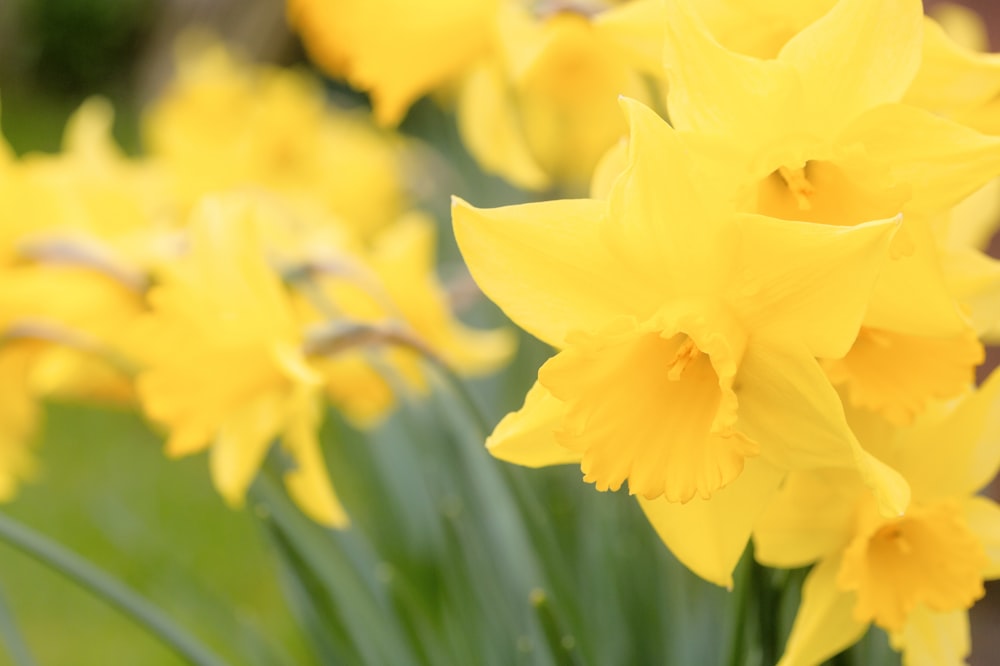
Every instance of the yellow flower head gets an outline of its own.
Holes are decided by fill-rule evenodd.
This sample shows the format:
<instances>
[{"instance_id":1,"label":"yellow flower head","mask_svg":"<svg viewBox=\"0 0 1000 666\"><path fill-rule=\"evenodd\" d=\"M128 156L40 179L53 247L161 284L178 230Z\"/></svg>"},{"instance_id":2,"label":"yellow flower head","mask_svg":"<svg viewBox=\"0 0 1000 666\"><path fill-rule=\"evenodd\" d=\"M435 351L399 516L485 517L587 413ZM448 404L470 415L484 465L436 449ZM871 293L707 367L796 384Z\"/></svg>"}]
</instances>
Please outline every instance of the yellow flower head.
<instances>
[{"instance_id":1,"label":"yellow flower head","mask_svg":"<svg viewBox=\"0 0 1000 666\"><path fill-rule=\"evenodd\" d=\"M255 218L263 212L242 197L208 199L197 209L191 222L189 253L168 270L149 296L151 311L135 332L135 354L146 368L138 378L138 391L146 413L169 430L168 455L179 456L210 448L212 477L221 494L230 503L238 506L272 442L280 436L298 466L285 477L291 491L304 510L320 522L342 526L347 520L330 487L315 432L321 414L318 403L321 378L307 362L302 351L303 336L282 283L267 261Z\"/></svg>"},{"instance_id":2,"label":"yellow flower head","mask_svg":"<svg viewBox=\"0 0 1000 666\"><path fill-rule=\"evenodd\" d=\"M819 560L805 583L802 603L781 663L785 666L818 664L855 642L872 622L888 631L894 646L904 652L904 664L962 663L969 650L967 609L984 594L983 581L1000 577L1000 505L976 494L992 479L1000 465L1000 438L995 417L1000 393L1000 373L994 373L981 388L950 408L939 404L909 427L898 428L871 412L848 410L849 421L864 445L904 475L912 488L913 500L905 512L897 516L880 516L864 486L855 477L834 469L793 473L754 527L755 553L760 561L771 566L797 567Z\"/></svg>"},{"instance_id":3,"label":"yellow flower head","mask_svg":"<svg viewBox=\"0 0 1000 666\"><path fill-rule=\"evenodd\" d=\"M302 72L269 67L250 67L217 44L200 42L193 38L180 44L177 80L147 109L143 128L149 154L169 170L182 206L189 207L204 194L233 189L268 188L306 207L319 206L328 215L336 215L363 233L371 232L398 216L407 198L404 183L405 150L401 140L375 130L361 115L335 109L326 103L320 83Z\"/></svg>"},{"instance_id":4,"label":"yellow flower head","mask_svg":"<svg viewBox=\"0 0 1000 666\"><path fill-rule=\"evenodd\" d=\"M903 510L908 500L904 482L862 450L843 419L839 400L813 357L843 355L853 341L897 223L889 220L848 228L784 221L737 212L683 147L675 132L650 110L632 101L626 103L631 130L628 166L607 200L558 201L481 211L456 200L453 210L456 238L473 275L486 294L528 331L561 350L545 364L521 411L504 418L488 442L491 452L502 459L529 465L577 462L599 489L616 489L627 481L669 546L689 567L709 579L725 585L749 534L749 523L787 469L828 465L858 468L888 512ZM685 527L700 522L694 534Z\"/></svg>"}]
</instances>

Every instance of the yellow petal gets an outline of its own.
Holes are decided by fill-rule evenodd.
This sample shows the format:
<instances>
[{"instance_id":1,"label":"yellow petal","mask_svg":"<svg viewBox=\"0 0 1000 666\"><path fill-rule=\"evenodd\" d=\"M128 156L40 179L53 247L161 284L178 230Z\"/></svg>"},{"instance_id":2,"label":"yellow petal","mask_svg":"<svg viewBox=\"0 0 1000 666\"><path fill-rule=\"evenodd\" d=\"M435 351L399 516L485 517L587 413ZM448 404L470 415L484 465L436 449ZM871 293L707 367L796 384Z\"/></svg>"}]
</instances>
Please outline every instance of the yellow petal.
<instances>
[{"instance_id":1,"label":"yellow petal","mask_svg":"<svg viewBox=\"0 0 1000 666\"><path fill-rule=\"evenodd\" d=\"M727 239L731 232L727 223L732 214L733 204L711 187L714 174L696 160L696 155L683 143L675 130L647 106L623 97L621 104L629 119L628 168L614 184L609 201L610 224L607 236L616 251L630 262L630 271L644 274L642 281L668 293L696 296L717 292L720 288L728 251L732 245Z\"/></svg>"},{"instance_id":2,"label":"yellow petal","mask_svg":"<svg viewBox=\"0 0 1000 666\"><path fill-rule=\"evenodd\" d=\"M656 78L663 78L662 54L666 19L662 0L633 0L610 8L598 14L593 20L594 27L602 36L614 42L627 55L631 65Z\"/></svg>"},{"instance_id":3,"label":"yellow petal","mask_svg":"<svg viewBox=\"0 0 1000 666\"><path fill-rule=\"evenodd\" d=\"M596 199L608 199L613 189L615 181L625 170L628 164L628 142L623 139L610 148L598 162L595 168L590 187L590 197Z\"/></svg>"},{"instance_id":4,"label":"yellow petal","mask_svg":"<svg viewBox=\"0 0 1000 666\"><path fill-rule=\"evenodd\" d=\"M994 179L952 208L947 225L947 243L953 247L970 247L986 250L1000 223L1000 179Z\"/></svg>"},{"instance_id":5,"label":"yellow petal","mask_svg":"<svg viewBox=\"0 0 1000 666\"><path fill-rule=\"evenodd\" d=\"M291 414L283 436L283 444L290 453L295 463L295 468L284 473L284 481L291 497L306 515L320 524L337 528L343 528L349 525L349 517L335 494L316 433L319 426L320 414L319 403L310 395L297 396L300 402Z\"/></svg>"},{"instance_id":6,"label":"yellow petal","mask_svg":"<svg viewBox=\"0 0 1000 666\"><path fill-rule=\"evenodd\" d=\"M1000 578L1000 506L993 500L987 497L975 496L963 499L962 509L966 523L971 531L979 538L986 553L989 563L983 575L985 579L992 580Z\"/></svg>"},{"instance_id":7,"label":"yellow petal","mask_svg":"<svg viewBox=\"0 0 1000 666\"><path fill-rule=\"evenodd\" d=\"M802 87L794 69L787 63L774 60L759 60L729 51L716 42L700 19L694 0L680 0L667 3L667 26L664 56L668 82L667 105L672 124L679 130L695 130L727 136L752 138L756 145L772 145L787 132L794 132L800 122L798 107L801 101Z\"/></svg>"},{"instance_id":8,"label":"yellow petal","mask_svg":"<svg viewBox=\"0 0 1000 666\"><path fill-rule=\"evenodd\" d=\"M832 557L822 561L810 572L803 586L802 600L779 666L816 666L858 641L867 629L868 623L858 622L853 615L855 595L840 589L835 581L840 565L840 558Z\"/></svg>"},{"instance_id":9,"label":"yellow petal","mask_svg":"<svg viewBox=\"0 0 1000 666\"><path fill-rule=\"evenodd\" d=\"M850 125L840 139L841 145L862 144L870 156L889 165L896 179L912 188L912 196L905 210L923 212L940 212L954 205L1000 174L1000 138L981 134L967 127L912 106L900 104L889 104L870 110Z\"/></svg>"},{"instance_id":10,"label":"yellow petal","mask_svg":"<svg viewBox=\"0 0 1000 666\"><path fill-rule=\"evenodd\" d=\"M295 0L288 5L289 22L300 30L307 48L318 63L334 75L345 75L352 84L372 94L376 117L381 124L398 124L415 99L453 80L466 67L488 52L495 2L488 0L437 0L417 3L406 0L349 0L335 3L313 0Z\"/></svg>"},{"instance_id":11,"label":"yellow petal","mask_svg":"<svg viewBox=\"0 0 1000 666\"><path fill-rule=\"evenodd\" d=\"M918 605L911 613L904 629L891 637L893 647L903 652L902 663L906 666L964 666L971 651L971 642L968 611L960 610L945 612L936 612Z\"/></svg>"},{"instance_id":12,"label":"yellow petal","mask_svg":"<svg viewBox=\"0 0 1000 666\"><path fill-rule=\"evenodd\" d=\"M1000 261L972 248L954 248L944 252L942 258L944 275L949 288L955 295L957 301L967 309L972 324L978 336L987 344L995 344L1000 341Z\"/></svg>"},{"instance_id":13,"label":"yellow petal","mask_svg":"<svg viewBox=\"0 0 1000 666\"><path fill-rule=\"evenodd\" d=\"M915 76L920 64L923 14L921 0L841 0L827 14L792 38L780 51L779 60L793 66L801 76L804 102L799 111L816 131L835 131L866 110L882 104L899 101Z\"/></svg>"},{"instance_id":14,"label":"yellow petal","mask_svg":"<svg viewBox=\"0 0 1000 666\"><path fill-rule=\"evenodd\" d=\"M485 63L471 72L466 78L459 97L457 114L459 129L466 147L486 171L499 174L517 186L532 190L540 190L549 186L550 180L531 153L518 118L514 100L500 69Z\"/></svg>"},{"instance_id":15,"label":"yellow petal","mask_svg":"<svg viewBox=\"0 0 1000 666\"><path fill-rule=\"evenodd\" d=\"M781 489L758 520L754 528L755 559L768 567L795 568L815 562L835 552L848 541L854 527L854 513L859 499L866 492L857 474L850 471L838 469L793 472L786 479Z\"/></svg>"},{"instance_id":16,"label":"yellow petal","mask_svg":"<svg viewBox=\"0 0 1000 666\"><path fill-rule=\"evenodd\" d=\"M908 425L925 410L931 401L956 397L967 391L974 379L974 370L984 359L983 348L971 329L958 336L938 338L900 334L864 327L846 357L825 363L828 376L835 385L844 385L852 405L881 413L889 421L897 425Z\"/></svg>"},{"instance_id":17,"label":"yellow petal","mask_svg":"<svg viewBox=\"0 0 1000 666\"><path fill-rule=\"evenodd\" d=\"M996 54L978 53L954 41L934 19L926 16L924 26L923 57L920 69L902 101L950 118L957 113L976 109L1000 95L1000 57Z\"/></svg>"},{"instance_id":18,"label":"yellow petal","mask_svg":"<svg viewBox=\"0 0 1000 666\"><path fill-rule=\"evenodd\" d=\"M791 340L803 342L814 356L835 358L845 354L855 339L877 278L887 259L889 245L899 224L894 220L868 223L848 228L780 220L753 215L742 215L738 217L739 251L737 263L732 272L729 300L749 329L760 331L760 336L776 340Z\"/></svg>"},{"instance_id":19,"label":"yellow petal","mask_svg":"<svg viewBox=\"0 0 1000 666\"><path fill-rule=\"evenodd\" d=\"M485 210L474 208L455 198L452 209L455 236L472 275L484 293L501 307L515 322L540 339L554 346L561 346L569 331L595 329L622 315L633 314L645 320L657 305L649 300L650 293L606 248L601 229L606 203L592 200L551 201Z\"/></svg>"},{"instance_id":20,"label":"yellow petal","mask_svg":"<svg viewBox=\"0 0 1000 666\"><path fill-rule=\"evenodd\" d=\"M926 497L960 497L974 494L993 479L1000 465L1000 417L1000 372L994 371L979 389L964 399L946 419L932 422L920 422L903 434L900 447L907 452L901 470L914 488L915 495ZM942 442L947 442L947 455L941 455Z\"/></svg>"},{"instance_id":21,"label":"yellow petal","mask_svg":"<svg viewBox=\"0 0 1000 666\"><path fill-rule=\"evenodd\" d=\"M902 476L863 449L848 425L838 396L818 364L805 349L752 343L747 347L736 382L740 418L736 428L760 444L762 457L782 468L789 470L835 467L853 469L873 492L881 511L886 515L900 515L909 504L910 490Z\"/></svg>"},{"instance_id":22,"label":"yellow petal","mask_svg":"<svg viewBox=\"0 0 1000 666\"><path fill-rule=\"evenodd\" d=\"M653 500L639 499L640 505L663 542L684 565L709 582L732 589L732 573L749 540L753 523L780 483L783 473L760 459L748 459L742 474L731 484L718 492L709 500L695 498L683 505L660 499Z\"/></svg>"},{"instance_id":23,"label":"yellow petal","mask_svg":"<svg viewBox=\"0 0 1000 666\"><path fill-rule=\"evenodd\" d=\"M257 472L270 446L279 433L282 419L280 396L274 393L268 393L248 402L229 417L221 427L210 452L210 470L214 485L229 505L235 507L242 506L246 491Z\"/></svg>"},{"instance_id":24,"label":"yellow petal","mask_svg":"<svg viewBox=\"0 0 1000 666\"><path fill-rule=\"evenodd\" d=\"M494 457L509 462L530 467L541 467L551 465L580 462L581 454L561 445L556 438L555 432L560 426L567 410L565 404L552 396L548 390L537 381L529 391L520 410L510 413L503 418L486 441L487 448Z\"/></svg>"}]
</instances>

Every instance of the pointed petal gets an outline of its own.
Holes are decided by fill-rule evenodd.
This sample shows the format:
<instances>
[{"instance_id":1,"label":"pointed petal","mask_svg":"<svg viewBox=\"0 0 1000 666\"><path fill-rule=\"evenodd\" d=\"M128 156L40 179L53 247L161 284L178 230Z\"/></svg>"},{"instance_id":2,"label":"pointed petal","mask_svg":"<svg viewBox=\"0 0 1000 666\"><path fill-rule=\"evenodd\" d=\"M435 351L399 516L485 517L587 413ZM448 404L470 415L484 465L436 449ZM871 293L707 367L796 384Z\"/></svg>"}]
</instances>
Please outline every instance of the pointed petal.
<instances>
[{"instance_id":1,"label":"pointed petal","mask_svg":"<svg viewBox=\"0 0 1000 666\"><path fill-rule=\"evenodd\" d=\"M802 600L782 658L778 666L813 666L822 663L859 640L867 629L867 623L859 623L854 618L855 594L840 590L836 583L837 574L840 567L840 557L831 557L820 562L809 574L803 587Z\"/></svg>"},{"instance_id":2,"label":"pointed petal","mask_svg":"<svg viewBox=\"0 0 1000 666\"><path fill-rule=\"evenodd\" d=\"M813 356L835 358L847 353L855 339L877 278L888 257L889 245L898 226L897 220L865 223L854 227L840 227L782 220L747 214L738 217L740 247L736 266L731 275L730 303L742 316L749 330L760 331L759 335L768 339L803 341Z\"/></svg>"},{"instance_id":3,"label":"pointed petal","mask_svg":"<svg viewBox=\"0 0 1000 666\"><path fill-rule=\"evenodd\" d=\"M648 292L606 248L600 228L607 204L593 200L552 201L491 209L477 209L456 198L452 207L455 236L472 276L485 294L505 311L512 320L537 337L554 346L560 346L569 331L597 329L616 317L632 314L645 319L655 305L647 300Z\"/></svg>"},{"instance_id":4,"label":"pointed petal","mask_svg":"<svg viewBox=\"0 0 1000 666\"><path fill-rule=\"evenodd\" d=\"M955 295L957 301L967 309L973 326L978 336L985 342L995 344L1000 341L1000 261L993 258L977 250L969 248L959 248L944 252L942 258L943 268L948 287Z\"/></svg>"},{"instance_id":5,"label":"pointed petal","mask_svg":"<svg viewBox=\"0 0 1000 666\"><path fill-rule=\"evenodd\" d=\"M782 48L778 60L794 67L800 75L803 87L803 105L799 111L815 131L835 131L868 109L881 104L899 101L915 76L920 64L923 14L921 0L840 0L831 11L795 36Z\"/></svg>"},{"instance_id":6,"label":"pointed petal","mask_svg":"<svg viewBox=\"0 0 1000 666\"><path fill-rule=\"evenodd\" d=\"M556 441L555 430L561 426L566 410L564 403L554 397L537 381L529 391L520 410L510 413L503 418L486 441L487 448L492 455L500 460L530 467L539 467L551 465L580 462L582 454L564 447Z\"/></svg>"},{"instance_id":7,"label":"pointed petal","mask_svg":"<svg viewBox=\"0 0 1000 666\"><path fill-rule=\"evenodd\" d=\"M644 283L655 285L667 293L699 291L710 292L720 289L719 277L724 273L720 266L726 264L728 222L733 210L718 193L706 190L714 175L699 163L675 130L652 110L637 101L623 98L621 104L629 119L628 167L612 188L609 203L610 220L608 238L620 255L627 258L631 269L645 273Z\"/></svg>"},{"instance_id":8,"label":"pointed petal","mask_svg":"<svg viewBox=\"0 0 1000 666\"><path fill-rule=\"evenodd\" d=\"M861 144L872 158L888 164L895 178L912 188L912 197L904 210L930 213L942 211L954 205L1000 174L1000 137L987 136L958 123L936 116L928 111L902 104L892 104L873 109L852 123L840 138L841 145Z\"/></svg>"},{"instance_id":9,"label":"pointed petal","mask_svg":"<svg viewBox=\"0 0 1000 666\"><path fill-rule=\"evenodd\" d=\"M905 432L900 445L907 453L900 470L910 482L916 494L922 497L944 497L967 496L977 492L994 478L1000 465L1000 371L995 370L988 379L973 393L963 400L948 418L934 423L920 423ZM947 442L947 455L942 455L942 442Z\"/></svg>"},{"instance_id":10,"label":"pointed petal","mask_svg":"<svg viewBox=\"0 0 1000 666\"><path fill-rule=\"evenodd\" d=\"M798 125L797 109L801 99L801 85L793 68L786 63L774 60L759 60L730 51L717 43L698 16L697 3L692 0L678 0L666 3L667 25L664 55L668 82L667 105L672 124L679 130L693 130L733 137L752 137L757 145L773 145L776 140Z\"/></svg>"},{"instance_id":11,"label":"pointed petal","mask_svg":"<svg viewBox=\"0 0 1000 666\"><path fill-rule=\"evenodd\" d=\"M833 553L848 542L853 529L856 505L865 490L857 474L847 470L827 469L792 473L787 478L780 491L758 520L754 529L755 559L768 567L793 568L807 565Z\"/></svg>"},{"instance_id":12,"label":"pointed petal","mask_svg":"<svg viewBox=\"0 0 1000 666\"><path fill-rule=\"evenodd\" d=\"M994 580L1000 578L1000 505L990 498L981 496L973 496L963 500L962 511L969 528L980 540L988 557L989 564L983 575L985 580Z\"/></svg>"},{"instance_id":13,"label":"pointed petal","mask_svg":"<svg viewBox=\"0 0 1000 666\"><path fill-rule=\"evenodd\" d=\"M946 612L935 612L921 605L910 611L905 629L901 633L892 637L892 646L903 651L903 663L907 666L964 666L971 651L971 638L967 610L963 609Z\"/></svg>"},{"instance_id":14,"label":"pointed petal","mask_svg":"<svg viewBox=\"0 0 1000 666\"><path fill-rule=\"evenodd\" d=\"M831 467L854 469L873 492L883 515L900 515L909 504L909 488L903 477L863 449L848 425L839 397L814 358L803 348L756 343L747 346L736 381L740 415L736 428L760 444L762 456L777 466L789 470Z\"/></svg>"},{"instance_id":15,"label":"pointed petal","mask_svg":"<svg viewBox=\"0 0 1000 666\"><path fill-rule=\"evenodd\" d=\"M517 186L531 190L540 190L549 186L549 179L532 155L518 120L514 103L498 68L483 64L467 76L459 98L457 114L459 128L464 144L486 172L499 174Z\"/></svg>"},{"instance_id":16,"label":"pointed petal","mask_svg":"<svg viewBox=\"0 0 1000 666\"><path fill-rule=\"evenodd\" d=\"M283 444L295 461L295 468L284 473L284 481L290 495L303 512L313 520L323 525L336 528L346 528L350 523L348 515L335 494L323 457L317 433L321 411L316 397L309 395L299 396L299 402L283 435Z\"/></svg>"},{"instance_id":17,"label":"pointed petal","mask_svg":"<svg viewBox=\"0 0 1000 666\"><path fill-rule=\"evenodd\" d=\"M784 474L763 460L753 458L747 460L742 474L728 486L717 492L708 501L697 497L684 504L670 502L663 499L649 500L640 497L639 503L662 540L675 556L692 571L708 581L732 589L732 573L749 540L753 523L778 487Z\"/></svg>"},{"instance_id":18,"label":"pointed petal","mask_svg":"<svg viewBox=\"0 0 1000 666\"><path fill-rule=\"evenodd\" d=\"M976 53L955 42L937 22L929 17L925 17L922 66L903 99L908 104L920 107L946 117L958 112L977 108L996 98L1000 93L1000 54Z\"/></svg>"},{"instance_id":19,"label":"pointed petal","mask_svg":"<svg viewBox=\"0 0 1000 666\"><path fill-rule=\"evenodd\" d=\"M272 442L280 430L281 414L280 397L272 392L250 402L231 416L221 427L210 452L210 470L214 485L229 505L235 507L242 506L247 488L255 477Z\"/></svg>"},{"instance_id":20,"label":"pointed petal","mask_svg":"<svg viewBox=\"0 0 1000 666\"><path fill-rule=\"evenodd\" d=\"M938 336L960 335L968 326L945 282L937 243L927 221L922 215L904 213L902 225L893 244L894 249L905 244L906 253L894 254L877 281L864 322L867 326L909 335Z\"/></svg>"}]
</instances>

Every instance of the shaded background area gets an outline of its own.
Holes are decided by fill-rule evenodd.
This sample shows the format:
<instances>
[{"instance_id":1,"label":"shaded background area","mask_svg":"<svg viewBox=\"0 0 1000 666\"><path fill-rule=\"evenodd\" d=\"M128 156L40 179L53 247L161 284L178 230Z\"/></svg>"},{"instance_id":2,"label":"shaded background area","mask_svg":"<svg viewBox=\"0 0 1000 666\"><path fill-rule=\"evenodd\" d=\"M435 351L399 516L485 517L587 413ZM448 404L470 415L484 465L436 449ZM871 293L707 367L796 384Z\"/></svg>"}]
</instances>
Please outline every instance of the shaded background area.
<instances>
[{"instance_id":1,"label":"shaded background area","mask_svg":"<svg viewBox=\"0 0 1000 666\"><path fill-rule=\"evenodd\" d=\"M251 516L225 508L208 481L207 465L201 457L165 464L159 440L135 415L58 405L50 407L42 442L42 476L4 510L122 576L236 664L310 663L309 653L273 576L274 564ZM170 77L173 40L186 26L203 23L255 60L306 65L298 43L285 27L281 0L0 0L0 83L3 131L17 151L57 151L65 119L85 98L98 93L111 99L117 112L115 134L129 152L139 151L138 111ZM42 663L67 664L111 663L175 666L181 662L137 628L98 601L0 545L0 582ZM1000 588L991 585L990 599L973 609L977 650L972 663L984 666L1000 662ZM990 19L993 49L1000 43L1000 5L994 0L966 0ZM511 375L512 395L525 387L539 358L522 359L523 376ZM94 627L102 627L100 640L93 639ZM997 350L990 350L991 365L997 363Z\"/></svg>"}]
</instances>

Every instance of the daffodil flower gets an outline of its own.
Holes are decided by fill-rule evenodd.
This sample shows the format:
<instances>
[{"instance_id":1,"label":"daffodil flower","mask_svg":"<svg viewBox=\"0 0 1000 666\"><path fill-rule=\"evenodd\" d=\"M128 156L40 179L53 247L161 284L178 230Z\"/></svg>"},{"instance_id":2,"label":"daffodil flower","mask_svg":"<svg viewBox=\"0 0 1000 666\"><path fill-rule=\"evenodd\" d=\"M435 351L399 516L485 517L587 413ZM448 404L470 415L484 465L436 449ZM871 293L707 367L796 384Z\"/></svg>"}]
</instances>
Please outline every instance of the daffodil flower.
<instances>
[{"instance_id":1,"label":"daffodil flower","mask_svg":"<svg viewBox=\"0 0 1000 666\"><path fill-rule=\"evenodd\" d=\"M898 517L879 516L866 489L852 476L829 470L793 473L757 524L754 534L756 558L769 566L796 567L818 561L805 581L802 602L780 665L787 666L819 664L859 639L871 622L888 631L894 648L902 650L906 666L964 663L969 651L968 608L984 594L983 581L1000 577L1000 507L992 500L976 494L994 477L1000 464L1000 438L995 417L1000 399L1000 373L995 372L985 384L949 412L930 413L908 428L899 429L869 412L851 412L848 419L862 443L905 476L912 489L912 505Z\"/></svg>"},{"instance_id":2,"label":"daffodil flower","mask_svg":"<svg viewBox=\"0 0 1000 666\"><path fill-rule=\"evenodd\" d=\"M733 188L743 188L742 208L763 214L833 225L852 225L903 213L904 224L893 245L893 257L878 281L863 324L876 338L898 345L890 352L898 356L915 350L908 363L924 374L921 385L936 388L915 400L921 405L954 384L941 377L938 365L920 365L931 347L947 346L952 369L944 374L969 374L983 353L944 278L928 216L945 211L1000 172L1000 141L902 102L921 64L924 23L919 0L840 0L828 12L789 39L773 59L758 59L728 50L713 39L689 0L669 1L666 58L669 84L668 109L675 128L711 134L730 151L728 156L711 156L720 175L730 163ZM878 391L878 373L860 361L865 354L863 341L847 355L857 357L853 365L840 367L840 376L853 402L871 404L869 396ZM879 403L888 414L909 417L916 402L912 395L884 393Z\"/></svg>"},{"instance_id":3,"label":"daffodil flower","mask_svg":"<svg viewBox=\"0 0 1000 666\"><path fill-rule=\"evenodd\" d=\"M150 294L151 313L135 328L134 354L145 366L136 383L143 407L150 418L168 428L167 455L182 456L209 449L213 482L228 504L241 506L247 489L275 439L280 437L296 466L285 475L286 486L303 510L320 523L343 527L348 519L331 486L317 441L322 378L307 361L302 350L303 335L280 280L267 261L253 216L260 213L241 198L217 198L204 201L191 223L191 246L189 254L170 268Z\"/></svg>"},{"instance_id":4,"label":"daffodil flower","mask_svg":"<svg viewBox=\"0 0 1000 666\"><path fill-rule=\"evenodd\" d=\"M479 211L456 199L453 209L454 232L472 274L485 293L523 328L560 351L544 365L521 410L504 418L486 443L496 457L528 466L579 463L585 479L601 490L618 490L626 481L667 545L694 572L720 585L731 585L731 572L747 541L751 524L788 469L830 466L854 469L871 486L883 511L898 515L908 503L906 483L862 449L847 426L838 398L815 358L842 356L852 344L899 221L891 220L841 227L786 221L737 212L664 121L638 102L625 101L631 132L628 167L607 200L564 200Z\"/></svg>"}]
</instances>

